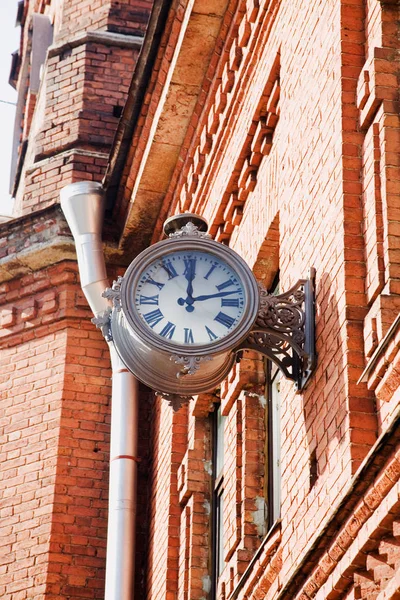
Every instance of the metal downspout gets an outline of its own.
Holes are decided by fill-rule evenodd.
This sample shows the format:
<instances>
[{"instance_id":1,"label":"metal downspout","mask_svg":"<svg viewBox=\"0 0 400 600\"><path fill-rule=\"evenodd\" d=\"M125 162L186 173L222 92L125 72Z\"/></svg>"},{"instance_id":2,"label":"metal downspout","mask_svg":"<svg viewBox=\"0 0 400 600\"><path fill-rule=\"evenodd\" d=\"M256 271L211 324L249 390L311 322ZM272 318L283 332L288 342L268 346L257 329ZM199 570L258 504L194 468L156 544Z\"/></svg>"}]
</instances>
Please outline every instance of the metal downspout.
<instances>
[{"instance_id":1,"label":"metal downspout","mask_svg":"<svg viewBox=\"0 0 400 600\"><path fill-rule=\"evenodd\" d=\"M106 570L106 583L105 600L133 600L134 570L137 478L138 396L138 381L127 369L118 356L113 342L108 342L111 357L112 375L111 428L110 454L109 505ZM107 278L101 238L105 201L105 195L101 184L93 182L80 182L71 184L63 188L60 194L61 206L75 241L82 289L95 316L101 316L109 307L109 302L101 295L109 285Z\"/></svg>"}]
</instances>

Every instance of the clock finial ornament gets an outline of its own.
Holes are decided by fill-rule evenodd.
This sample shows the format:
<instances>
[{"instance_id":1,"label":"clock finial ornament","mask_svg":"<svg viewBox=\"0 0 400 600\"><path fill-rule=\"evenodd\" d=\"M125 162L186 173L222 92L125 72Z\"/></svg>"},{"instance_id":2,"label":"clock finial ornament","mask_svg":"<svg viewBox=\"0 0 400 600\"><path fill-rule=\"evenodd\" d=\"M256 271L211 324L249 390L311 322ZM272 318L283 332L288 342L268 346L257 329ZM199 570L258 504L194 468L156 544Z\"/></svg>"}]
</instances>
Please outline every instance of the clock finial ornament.
<instances>
[{"instance_id":1,"label":"clock finial ornament","mask_svg":"<svg viewBox=\"0 0 400 600\"><path fill-rule=\"evenodd\" d=\"M208 222L202 217L193 213L183 213L172 216L167 219L164 224L163 229L166 236L172 238L178 238L184 236L195 236L203 238L212 238L208 233L207 235L208 227Z\"/></svg>"}]
</instances>

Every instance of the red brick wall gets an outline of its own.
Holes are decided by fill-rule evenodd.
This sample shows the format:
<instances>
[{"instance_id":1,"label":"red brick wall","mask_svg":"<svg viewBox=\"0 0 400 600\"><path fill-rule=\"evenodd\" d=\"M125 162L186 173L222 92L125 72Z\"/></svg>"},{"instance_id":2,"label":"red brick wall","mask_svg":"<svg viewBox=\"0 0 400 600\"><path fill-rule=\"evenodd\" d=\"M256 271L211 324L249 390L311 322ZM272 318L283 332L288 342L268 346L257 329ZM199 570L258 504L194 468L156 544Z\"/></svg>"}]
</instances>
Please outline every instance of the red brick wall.
<instances>
[{"instance_id":1,"label":"red brick wall","mask_svg":"<svg viewBox=\"0 0 400 600\"><path fill-rule=\"evenodd\" d=\"M264 375L262 361L248 353L215 394L203 395L175 414L163 399L144 399L140 437L137 597L155 600L201 600L209 595L211 570L211 441L209 413L220 399L226 420L225 568L218 583L218 598L227 600L236 588L235 597L284 600L375 598L386 587L395 599L399 508L399 441L392 421L398 417L400 373L399 327L362 384L358 380L399 311L398 74L398 7L373 0L326 2L232 0L223 22L218 50L212 58L207 84L195 111L167 200L169 211L197 210L210 220L212 234L241 254L264 284L270 285L279 267L281 290L286 290L312 266L316 267L318 367L304 393L295 394L291 383L281 380L282 519L266 537L260 519L265 481ZM65 262L4 283L1 289L1 326L5 481L1 509L5 555L1 593L4 598L102 598L106 525L109 368L105 344L88 319L89 313L78 286L76 264ZM73 180L101 179L117 120L112 114L113 105L123 103L138 51L89 42L52 56L31 123L30 140L18 195L19 209L26 214L57 201L59 188ZM143 31L143 3L113 3L91 4L90 12L81 0L68 2L57 17L59 41L90 28L136 34ZM242 587L236 587L257 552L257 557Z\"/></svg>"},{"instance_id":2,"label":"red brick wall","mask_svg":"<svg viewBox=\"0 0 400 600\"><path fill-rule=\"evenodd\" d=\"M178 588L179 542L180 530L179 519L180 513L178 499L177 476L177 470L186 448L187 428L187 417L184 409L175 415L171 408L165 401L158 398L155 405L152 433L152 446L151 450L152 462L150 474L150 499L151 505L149 523L149 560L147 574L147 593L149 598L175 598Z\"/></svg>"},{"instance_id":3,"label":"red brick wall","mask_svg":"<svg viewBox=\"0 0 400 600\"><path fill-rule=\"evenodd\" d=\"M34 598L44 597L46 586L56 476L58 431L61 415L62 387L65 353L65 331L47 333L41 338L9 347L1 350L2 454L1 531L2 559L1 596L5 598L26 598L28 593ZM48 386L48 380L52 370L52 387Z\"/></svg>"},{"instance_id":4,"label":"red brick wall","mask_svg":"<svg viewBox=\"0 0 400 600\"><path fill-rule=\"evenodd\" d=\"M53 518L50 545L47 592L48 596L83 598L102 598L104 594L104 578L106 546L108 481L109 427L110 370L108 350L100 334L90 326L90 322L87 318L78 328L71 327L66 330L66 348L62 411L59 425L55 492L53 500Z\"/></svg>"},{"instance_id":5,"label":"red brick wall","mask_svg":"<svg viewBox=\"0 0 400 600\"><path fill-rule=\"evenodd\" d=\"M230 245L262 273L260 250L279 211L279 249L282 291L287 289L313 265L317 270L318 321L317 332L318 370L302 399L294 400L291 383L282 382L283 543L284 571L289 570L295 558L286 542L289 538L299 553L307 546L311 522L314 527L321 522L376 438L376 423L373 402L366 397L366 390L355 385L356 372L361 373L362 357L363 275L352 262L362 260L362 255L350 256L352 249L362 243L360 226L349 222L347 240L342 222L348 216L359 223L361 216L361 203L353 184L354 165L342 153L341 136L344 143L355 136L355 109L347 106L340 77L348 87L364 57L344 46L343 63L339 61L335 49L342 39L342 22L346 30L346 38L362 46L363 38L359 31L357 7L320 4L312 10L303 4L278 6L272 3L277 16L258 14L259 22L273 23L270 35L266 26L260 30L258 43L249 41L246 46L257 49L251 59L243 60L242 72L253 72L248 84L240 70L223 113L227 127L220 127L212 138L215 146L206 160L218 159L218 166L208 178L204 189L201 177L189 208L195 208L206 195L204 214L220 226L216 235L229 236L224 201L235 194L243 215L240 226L233 230ZM280 80L279 122L266 115L274 129L272 146L268 155L256 162L257 123L273 95L278 75ZM318 483L309 494L309 457L315 450L318 464ZM350 338L361 342L353 348L346 345ZM346 129L340 132L337 127L341 121ZM265 264L264 271L274 266Z\"/></svg>"},{"instance_id":6,"label":"red brick wall","mask_svg":"<svg viewBox=\"0 0 400 600\"><path fill-rule=\"evenodd\" d=\"M103 588L106 526L107 477L110 377L108 351L105 343L88 319L89 314L78 283L76 265L66 263L3 285L1 292L2 433L3 447L2 523L4 534L1 539L6 555L2 598L103 597Z\"/></svg>"},{"instance_id":7,"label":"red brick wall","mask_svg":"<svg viewBox=\"0 0 400 600\"><path fill-rule=\"evenodd\" d=\"M91 315L80 288L76 263L67 262L4 284L0 287L0 353L1 375L0 380L2 456L0 504L1 528L1 597L7 599L104 598L104 583L107 518L111 375L108 347L101 334L90 322ZM146 391L142 390L141 410L142 420L139 436L140 457L138 507L137 588L139 596L143 593L146 543L148 528L149 411L152 405Z\"/></svg>"},{"instance_id":8,"label":"red brick wall","mask_svg":"<svg viewBox=\"0 0 400 600\"><path fill-rule=\"evenodd\" d=\"M268 579L251 595L243 591L238 597L280 597L278 590L296 571L324 524L333 518L333 508L348 498L350 481L377 440L398 413L398 341L393 340L385 356L392 368L382 366L373 383L359 382L364 367L398 313L398 171L396 154L398 142L398 90L393 87L399 63L392 50L398 26L398 8L382 3L344 0L340 3L265 2L239 2L227 25L229 30L221 56L210 66L210 92L204 105L199 103L192 120L193 134L188 135L168 195L171 211L200 211L211 223L211 232L242 255L262 280L271 283L279 264L282 290L288 289L313 266L317 269L317 369L305 392L296 396L289 381L281 381L282 415L282 514L280 551L265 550L265 564L274 565ZM233 405L226 401L228 455L226 459L229 495L224 517L226 566L219 583L219 597L228 598L261 540L255 536L255 505L235 520L235 506L252 498L250 488L241 488L241 468L261 477L262 454L259 448L259 471L252 472L243 452L246 430L243 410L250 405L240 397ZM317 587L302 592L299 581L299 599L314 598ZM231 385L222 386L221 397L231 397ZM181 526L184 533L187 514L182 504ZM379 524L371 511L370 532ZM327 586L318 598L326 598L331 592ZM241 550L246 547L253 549L248 555ZM293 598L293 590L282 597ZM311 469L316 472L311 485Z\"/></svg>"},{"instance_id":9,"label":"red brick wall","mask_svg":"<svg viewBox=\"0 0 400 600\"><path fill-rule=\"evenodd\" d=\"M58 202L59 191L63 186L74 181L87 180L101 181L107 162L107 151L111 145L118 119L113 112L115 107L123 107L138 52L130 48L116 48L101 44L89 43L63 52L49 59L46 72L46 88L41 92L46 93L43 112L35 116L28 157L34 161L25 172L25 178L17 198L23 213L31 212Z\"/></svg>"},{"instance_id":10,"label":"red brick wall","mask_svg":"<svg viewBox=\"0 0 400 600\"><path fill-rule=\"evenodd\" d=\"M145 31L147 23L148 15L152 5L151 0L124 0L120 1L112 0L103 1L99 0L89 2L86 0L64 0L63 4L60 30L59 35L60 39L68 39L72 36L87 30L106 30L124 34L137 35L142 35Z\"/></svg>"}]
</instances>

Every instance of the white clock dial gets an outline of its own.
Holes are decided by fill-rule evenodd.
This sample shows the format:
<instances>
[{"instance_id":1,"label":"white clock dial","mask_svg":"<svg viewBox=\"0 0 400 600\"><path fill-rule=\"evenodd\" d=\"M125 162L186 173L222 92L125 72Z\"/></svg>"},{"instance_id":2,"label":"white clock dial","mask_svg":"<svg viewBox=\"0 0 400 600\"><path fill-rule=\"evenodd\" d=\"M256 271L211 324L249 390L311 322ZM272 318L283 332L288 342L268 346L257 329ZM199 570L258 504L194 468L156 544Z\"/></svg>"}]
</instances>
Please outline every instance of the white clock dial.
<instances>
[{"instance_id":1,"label":"white clock dial","mask_svg":"<svg viewBox=\"0 0 400 600\"><path fill-rule=\"evenodd\" d=\"M244 287L238 275L225 261L210 253L198 251L176 251L154 261L140 276L134 292L134 305L143 323L157 335L170 342L188 346L212 343L222 339L235 330L242 318L246 301Z\"/></svg>"}]
</instances>

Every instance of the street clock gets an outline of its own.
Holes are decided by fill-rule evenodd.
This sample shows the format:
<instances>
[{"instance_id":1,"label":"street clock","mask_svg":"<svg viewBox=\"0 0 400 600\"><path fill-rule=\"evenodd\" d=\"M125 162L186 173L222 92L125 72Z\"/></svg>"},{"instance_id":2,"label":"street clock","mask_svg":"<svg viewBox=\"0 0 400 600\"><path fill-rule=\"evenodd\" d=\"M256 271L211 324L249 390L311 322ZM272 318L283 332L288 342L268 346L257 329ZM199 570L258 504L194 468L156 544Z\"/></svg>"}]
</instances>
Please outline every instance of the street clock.
<instances>
[{"instance_id":1,"label":"street clock","mask_svg":"<svg viewBox=\"0 0 400 600\"><path fill-rule=\"evenodd\" d=\"M206 233L207 225L201 217L187 213L170 218L164 225L168 238L148 248L135 258L127 270L104 295L113 300L113 310L102 318L93 319L107 337L113 340L117 351L128 369L141 381L167 398L183 398L215 389L227 375L241 350L247 348L259 351L278 364L286 376L295 381L300 389L311 372L315 359L307 347L313 334L309 319L314 320L312 280L302 280L286 294L272 296L258 284L250 269L241 257L228 247L215 241ZM313 312L306 319L305 305Z\"/></svg>"}]
</instances>

